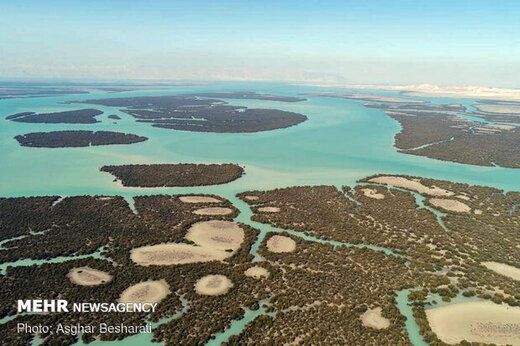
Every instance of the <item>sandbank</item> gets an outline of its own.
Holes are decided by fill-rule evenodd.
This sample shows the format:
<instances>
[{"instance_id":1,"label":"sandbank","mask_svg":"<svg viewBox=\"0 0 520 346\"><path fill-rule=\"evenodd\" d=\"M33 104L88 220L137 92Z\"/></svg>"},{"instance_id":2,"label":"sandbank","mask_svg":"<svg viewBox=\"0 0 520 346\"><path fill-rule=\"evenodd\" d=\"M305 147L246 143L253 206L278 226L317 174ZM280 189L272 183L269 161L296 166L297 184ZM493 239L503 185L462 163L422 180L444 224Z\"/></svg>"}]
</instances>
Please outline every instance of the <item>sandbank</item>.
<instances>
[{"instance_id":1,"label":"sandbank","mask_svg":"<svg viewBox=\"0 0 520 346\"><path fill-rule=\"evenodd\" d=\"M471 211L470 207L464 203L457 200L451 199L432 198L429 201L433 206L441 208L449 211L467 213Z\"/></svg>"},{"instance_id":2,"label":"sandbank","mask_svg":"<svg viewBox=\"0 0 520 346\"><path fill-rule=\"evenodd\" d=\"M366 197L377 199L383 199L386 197L382 194L377 192L376 190L367 188L365 189L361 189L361 190Z\"/></svg>"},{"instance_id":3,"label":"sandbank","mask_svg":"<svg viewBox=\"0 0 520 346\"><path fill-rule=\"evenodd\" d=\"M226 258L231 257L233 253L222 250L215 249L180 243L165 243L167 244L162 244L140 247L131 250L130 257L136 264L144 266L155 265L172 265L193 263L206 262L214 260L222 260Z\"/></svg>"},{"instance_id":4,"label":"sandbank","mask_svg":"<svg viewBox=\"0 0 520 346\"><path fill-rule=\"evenodd\" d=\"M245 275L249 277L256 278L254 279L268 278L270 274L268 270L262 267L258 266L255 266L248 269L244 272Z\"/></svg>"},{"instance_id":5,"label":"sandbank","mask_svg":"<svg viewBox=\"0 0 520 346\"><path fill-rule=\"evenodd\" d=\"M390 327L390 321L386 318L381 315L382 310L381 307L376 307L378 308L369 309L361 315L361 320L364 326L373 328L378 329L382 329Z\"/></svg>"},{"instance_id":6,"label":"sandbank","mask_svg":"<svg viewBox=\"0 0 520 346\"><path fill-rule=\"evenodd\" d=\"M519 114L520 116L520 104L518 105L495 104L479 104L473 106L480 111L485 112L493 113L510 114Z\"/></svg>"},{"instance_id":7,"label":"sandbank","mask_svg":"<svg viewBox=\"0 0 520 346\"><path fill-rule=\"evenodd\" d=\"M261 212L272 213L276 213L280 211L280 208L276 207L262 207L257 210Z\"/></svg>"},{"instance_id":8,"label":"sandbank","mask_svg":"<svg viewBox=\"0 0 520 346\"><path fill-rule=\"evenodd\" d=\"M78 285L87 286L92 286L104 284L110 282L113 276L105 272L94 269L87 266L82 267L72 268L67 275L71 282Z\"/></svg>"},{"instance_id":9,"label":"sandbank","mask_svg":"<svg viewBox=\"0 0 520 346\"><path fill-rule=\"evenodd\" d=\"M129 287L124 291L122 292L118 302L125 303L158 303L167 296L170 292L169 285L163 280L158 280L156 281L149 281L141 282L135 285Z\"/></svg>"},{"instance_id":10,"label":"sandbank","mask_svg":"<svg viewBox=\"0 0 520 346\"><path fill-rule=\"evenodd\" d=\"M394 187L407 189L415 191L421 194L425 194L435 196L452 196L453 192L437 187L428 187L424 185L419 181L407 179L407 178L391 176L382 176L373 178L369 180L371 182L389 185Z\"/></svg>"},{"instance_id":11,"label":"sandbank","mask_svg":"<svg viewBox=\"0 0 520 346\"><path fill-rule=\"evenodd\" d=\"M179 197L180 200L185 203L221 203L222 201L213 197L205 196L193 196L189 195L191 196L183 196Z\"/></svg>"},{"instance_id":12,"label":"sandbank","mask_svg":"<svg viewBox=\"0 0 520 346\"><path fill-rule=\"evenodd\" d=\"M207 295L214 296L226 294L233 285L233 284L226 276L222 275L207 275L198 280L195 285L195 290L198 294L203 295Z\"/></svg>"},{"instance_id":13,"label":"sandbank","mask_svg":"<svg viewBox=\"0 0 520 346\"><path fill-rule=\"evenodd\" d=\"M512 279L520 281L520 268L505 264L496 262L482 262L481 264L487 268L499 274L512 278Z\"/></svg>"},{"instance_id":14,"label":"sandbank","mask_svg":"<svg viewBox=\"0 0 520 346\"><path fill-rule=\"evenodd\" d=\"M245 199L252 201L255 201L259 199L259 197L257 196L251 195L247 195L249 196L245 196Z\"/></svg>"},{"instance_id":15,"label":"sandbank","mask_svg":"<svg viewBox=\"0 0 520 346\"><path fill-rule=\"evenodd\" d=\"M293 252L296 248L296 244L294 240L285 236L275 235L268 239L267 243L267 247L269 251L277 253L289 252Z\"/></svg>"},{"instance_id":16,"label":"sandbank","mask_svg":"<svg viewBox=\"0 0 520 346\"><path fill-rule=\"evenodd\" d=\"M188 231L185 237L187 239L202 247L212 250L231 250L235 251L239 248L244 239L244 230L234 222L228 221L213 220L211 221L199 222L192 225Z\"/></svg>"},{"instance_id":17,"label":"sandbank","mask_svg":"<svg viewBox=\"0 0 520 346\"><path fill-rule=\"evenodd\" d=\"M206 208L203 208L193 211L194 214L201 215L227 215L232 213L233 211L232 209L223 207L210 207Z\"/></svg>"},{"instance_id":18,"label":"sandbank","mask_svg":"<svg viewBox=\"0 0 520 346\"><path fill-rule=\"evenodd\" d=\"M505 304L499 305L489 301L483 302L473 302L454 304L426 310L427 318L432 329L440 340L448 344L458 343L464 340L471 342L520 345L520 308L516 307L511 307Z\"/></svg>"}]
</instances>

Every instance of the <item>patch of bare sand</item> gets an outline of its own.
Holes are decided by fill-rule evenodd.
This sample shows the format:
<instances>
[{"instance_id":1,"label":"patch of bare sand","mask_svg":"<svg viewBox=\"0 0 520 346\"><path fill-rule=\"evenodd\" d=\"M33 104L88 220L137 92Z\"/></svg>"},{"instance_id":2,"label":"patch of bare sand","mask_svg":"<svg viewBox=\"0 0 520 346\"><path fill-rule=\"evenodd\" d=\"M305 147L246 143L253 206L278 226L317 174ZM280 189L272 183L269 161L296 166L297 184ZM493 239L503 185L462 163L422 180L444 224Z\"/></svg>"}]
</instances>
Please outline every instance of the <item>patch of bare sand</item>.
<instances>
[{"instance_id":1,"label":"patch of bare sand","mask_svg":"<svg viewBox=\"0 0 520 346\"><path fill-rule=\"evenodd\" d=\"M130 255L131 260L137 264L142 266L157 265L171 265L206 262L216 260L222 260L231 257L233 253L222 250L209 248L186 244L178 243L165 243L167 244L162 244L140 247L131 250Z\"/></svg>"},{"instance_id":2,"label":"patch of bare sand","mask_svg":"<svg viewBox=\"0 0 520 346\"><path fill-rule=\"evenodd\" d=\"M119 302L124 303L158 303L167 296L170 292L169 285L163 280L159 280L155 281L149 281L141 282L135 285L129 287L120 294Z\"/></svg>"},{"instance_id":3,"label":"patch of bare sand","mask_svg":"<svg viewBox=\"0 0 520 346\"><path fill-rule=\"evenodd\" d=\"M112 279L112 275L105 272L94 269L87 266L82 267L72 268L67 275L71 282L78 285L87 286L94 286L109 283Z\"/></svg>"},{"instance_id":4,"label":"patch of bare sand","mask_svg":"<svg viewBox=\"0 0 520 346\"><path fill-rule=\"evenodd\" d=\"M497 124L493 124L491 125L487 125L487 127L495 129L504 130L512 130L516 128L517 127L513 125Z\"/></svg>"},{"instance_id":5,"label":"patch of bare sand","mask_svg":"<svg viewBox=\"0 0 520 346\"><path fill-rule=\"evenodd\" d=\"M259 199L259 197L257 196L251 195L247 195L249 196L245 196L245 200L246 199L250 201L255 201Z\"/></svg>"},{"instance_id":6,"label":"patch of bare sand","mask_svg":"<svg viewBox=\"0 0 520 346\"><path fill-rule=\"evenodd\" d=\"M382 329L390 327L390 321L386 318L381 315L382 309L381 307L376 307L378 308L369 309L361 315L361 320L364 326L369 327L376 329Z\"/></svg>"},{"instance_id":7,"label":"patch of bare sand","mask_svg":"<svg viewBox=\"0 0 520 346\"><path fill-rule=\"evenodd\" d=\"M464 340L471 342L520 345L520 308L516 307L511 307L505 304L499 305L489 301L482 302L473 302L453 304L441 307L426 310L427 319L432 329L441 341L450 344L458 343Z\"/></svg>"},{"instance_id":8,"label":"patch of bare sand","mask_svg":"<svg viewBox=\"0 0 520 346\"><path fill-rule=\"evenodd\" d=\"M204 248L208 248L212 250L237 250L240 246L244 239L244 232L242 228L235 223L230 221L213 220L211 221L199 222L192 225L186 234L185 238Z\"/></svg>"},{"instance_id":9,"label":"patch of bare sand","mask_svg":"<svg viewBox=\"0 0 520 346\"><path fill-rule=\"evenodd\" d=\"M520 281L520 268L519 268L509 265L503 263L495 262L482 262L481 264L487 268L499 274L512 278L512 279Z\"/></svg>"},{"instance_id":10,"label":"patch of bare sand","mask_svg":"<svg viewBox=\"0 0 520 346\"><path fill-rule=\"evenodd\" d=\"M203 295L216 296L225 294L233 287L233 283L226 276L222 275L207 275L198 280L195 285L195 290L198 294Z\"/></svg>"},{"instance_id":11,"label":"patch of bare sand","mask_svg":"<svg viewBox=\"0 0 520 346\"><path fill-rule=\"evenodd\" d=\"M411 180L403 177L389 176L379 176L381 177L376 177L369 180L371 182L388 185L399 188L402 188L415 191L421 194L425 194L435 196L451 196L455 193L438 187L428 187L424 185L419 181L415 180Z\"/></svg>"},{"instance_id":12,"label":"patch of bare sand","mask_svg":"<svg viewBox=\"0 0 520 346\"><path fill-rule=\"evenodd\" d=\"M368 188L364 188L366 189L361 189L362 193L363 191L364 196L375 199L383 199L386 197L382 194L377 192L377 190Z\"/></svg>"},{"instance_id":13,"label":"patch of bare sand","mask_svg":"<svg viewBox=\"0 0 520 346\"><path fill-rule=\"evenodd\" d=\"M255 279L268 278L270 274L268 270L262 267L258 266L254 266L246 270L244 273L246 276L251 277Z\"/></svg>"},{"instance_id":14,"label":"patch of bare sand","mask_svg":"<svg viewBox=\"0 0 520 346\"><path fill-rule=\"evenodd\" d=\"M187 203L221 203L222 201L216 198L208 196L201 196L190 195L186 196L180 196L179 198L182 202Z\"/></svg>"},{"instance_id":15,"label":"patch of bare sand","mask_svg":"<svg viewBox=\"0 0 520 346\"><path fill-rule=\"evenodd\" d=\"M203 208L193 211L194 214L201 215L227 215L232 213L234 211L230 208L220 207L210 207L206 208Z\"/></svg>"},{"instance_id":16,"label":"patch of bare sand","mask_svg":"<svg viewBox=\"0 0 520 346\"><path fill-rule=\"evenodd\" d=\"M257 210L261 212L271 213L275 213L280 212L280 208L276 207L262 207Z\"/></svg>"},{"instance_id":17,"label":"patch of bare sand","mask_svg":"<svg viewBox=\"0 0 520 346\"><path fill-rule=\"evenodd\" d=\"M275 235L268 239L267 243L267 247L269 251L277 253L289 252L293 252L296 248L296 242L292 239L285 236Z\"/></svg>"},{"instance_id":18,"label":"patch of bare sand","mask_svg":"<svg viewBox=\"0 0 520 346\"><path fill-rule=\"evenodd\" d=\"M432 198L429 201L433 206L450 211L456 212L467 213L471 211L470 207L464 203L457 200L451 199Z\"/></svg>"}]
</instances>

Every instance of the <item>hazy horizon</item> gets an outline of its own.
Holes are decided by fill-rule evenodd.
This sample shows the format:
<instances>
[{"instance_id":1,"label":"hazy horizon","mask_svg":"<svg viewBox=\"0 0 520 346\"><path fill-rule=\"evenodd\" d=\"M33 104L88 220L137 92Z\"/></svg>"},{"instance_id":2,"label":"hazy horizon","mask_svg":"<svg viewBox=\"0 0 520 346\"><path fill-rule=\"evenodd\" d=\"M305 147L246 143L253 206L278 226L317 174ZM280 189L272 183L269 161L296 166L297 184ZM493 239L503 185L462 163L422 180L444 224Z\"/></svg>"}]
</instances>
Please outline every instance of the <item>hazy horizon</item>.
<instances>
[{"instance_id":1,"label":"hazy horizon","mask_svg":"<svg viewBox=\"0 0 520 346\"><path fill-rule=\"evenodd\" d=\"M67 80L111 80L264 81L402 85L427 83L442 85L479 85L499 87L518 87L517 76L520 71L520 4L513 1L494 3L483 1L447 1L421 2L401 1L334 1L326 3L314 1L258 2L223 1L218 3L199 1L189 3L158 1L151 5L138 2L67 1L20 1L0 4L0 16L3 26L0 36L0 80L62 79Z\"/></svg>"}]
</instances>

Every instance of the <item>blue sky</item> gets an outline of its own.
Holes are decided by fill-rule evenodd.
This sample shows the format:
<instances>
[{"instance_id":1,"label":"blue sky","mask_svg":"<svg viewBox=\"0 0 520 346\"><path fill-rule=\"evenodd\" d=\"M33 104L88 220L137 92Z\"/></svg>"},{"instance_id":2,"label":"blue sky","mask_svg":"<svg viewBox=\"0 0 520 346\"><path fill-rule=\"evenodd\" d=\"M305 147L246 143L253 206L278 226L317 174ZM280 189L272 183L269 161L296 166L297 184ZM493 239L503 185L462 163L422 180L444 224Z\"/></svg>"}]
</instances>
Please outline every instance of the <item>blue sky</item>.
<instances>
[{"instance_id":1,"label":"blue sky","mask_svg":"<svg viewBox=\"0 0 520 346\"><path fill-rule=\"evenodd\" d=\"M406 84L410 83L471 84L520 87L520 1L405 1L401 0L373 1L154 1L0 1L0 78L181 79L236 79L314 81L334 81L352 83Z\"/></svg>"}]
</instances>

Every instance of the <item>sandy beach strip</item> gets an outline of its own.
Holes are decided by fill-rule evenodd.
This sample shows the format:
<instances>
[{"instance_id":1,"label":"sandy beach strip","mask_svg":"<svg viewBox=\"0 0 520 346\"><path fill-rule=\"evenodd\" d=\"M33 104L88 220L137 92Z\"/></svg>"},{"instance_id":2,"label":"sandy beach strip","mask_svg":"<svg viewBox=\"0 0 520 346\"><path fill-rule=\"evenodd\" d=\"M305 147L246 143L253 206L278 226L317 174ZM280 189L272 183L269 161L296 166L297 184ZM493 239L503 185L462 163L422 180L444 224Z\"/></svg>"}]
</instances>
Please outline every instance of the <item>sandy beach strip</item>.
<instances>
[{"instance_id":1,"label":"sandy beach strip","mask_svg":"<svg viewBox=\"0 0 520 346\"><path fill-rule=\"evenodd\" d=\"M185 236L186 239L192 241L199 246L213 250L232 250L234 251L238 249L244 240L244 230L237 224L230 221L213 220L209 221L199 222L192 225Z\"/></svg>"},{"instance_id":2,"label":"sandy beach strip","mask_svg":"<svg viewBox=\"0 0 520 346\"><path fill-rule=\"evenodd\" d=\"M368 181L375 183L389 185L394 187L406 189L418 192L418 193L423 194L434 196L452 196L454 193L438 187L428 187L422 184L420 181L412 180L403 177L389 176L382 176L378 177L372 178Z\"/></svg>"},{"instance_id":3,"label":"sandy beach strip","mask_svg":"<svg viewBox=\"0 0 520 346\"><path fill-rule=\"evenodd\" d=\"M180 196L179 198L182 202L187 203L221 203L222 201L216 198L208 196L201 196L190 195L186 196Z\"/></svg>"},{"instance_id":4,"label":"sandy beach strip","mask_svg":"<svg viewBox=\"0 0 520 346\"><path fill-rule=\"evenodd\" d=\"M129 287L124 291L120 295L119 302L124 303L158 303L167 296L170 292L169 285L163 280L159 280L155 281L145 281Z\"/></svg>"},{"instance_id":5,"label":"sandy beach strip","mask_svg":"<svg viewBox=\"0 0 520 346\"><path fill-rule=\"evenodd\" d=\"M67 275L71 282L78 285L85 286L94 286L109 283L112 279L112 275L105 272L94 269L87 266L72 268Z\"/></svg>"},{"instance_id":6,"label":"sandy beach strip","mask_svg":"<svg viewBox=\"0 0 520 346\"><path fill-rule=\"evenodd\" d=\"M458 343L464 340L472 342L520 345L520 307L513 307L503 304L499 305L489 301L473 302L452 304L445 306L426 310L427 318L432 329L439 339L446 343L451 344Z\"/></svg>"},{"instance_id":7,"label":"sandy beach strip","mask_svg":"<svg viewBox=\"0 0 520 346\"><path fill-rule=\"evenodd\" d=\"M276 213L280 212L280 208L276 207L260 207L262 208L258 208L259 213L260 212L269 213Z\"/></svg>"},{"instance_id":8,"label":"sandy beach strip","mask_svg":"<svg viewBox=\"0 0 520 346\"><path fill-rule=\"evenodd\" d=\"M285 236L275 235L268 239L267 243L267 247L269 251L276 253L293 252L296 248L296 242L292 239Z\"/></svg>"},{"instance_id":9,"label":"sandy beach strip","mask_svg":"<svg viewBox=\"0 0 520 346\"><path fill-rule=\"evenodd\" d=\"M468 213L472 210L469 206L464 203L457 200L452 199L434 198L433 198L428 201L434 206L448 211L463 213Z\"/></svg>"},{"instance_id":10,"label":"sandy beach strip","mask_svg":"<svg viewBox=\"0 0 520 346\"><path fill-rule=\"evenodd\" d=\"M232 253L221 250L180 243L165 243L167 244L162 244L140 247L131 250L130 255L131 260L135 263L142 266L157 265L172 265L207 262L214 260L221 260L230 257L234 254Z\"/></svg>"},{"instance_id":11,"label":"sandy beach strip","mask_svg":"<svg viewBox=\"0 0 520 346\"><path fill-rule=\"evenodd\" d=\"M369 309L362 314L360 318L364 326L369 327L376 329L382 329L390 327L390 321L386 318L382 316L382 307L376 307L378 308Z\"/></svg>"},{"instance_id":12,"label":"sandy beach strip","mask_svg":"<svg viewBox=\"0 0 520 346\"><path fill-rule=\"evenodd\" d=\"M490 270L494 271L499 274L512 278L512 279L520 281L520 268L519 268L509 265L503 263L495 262L489 261L491 262L482 262L481 264Z\"/></svg>"},{"instance_id":13,"label":"sandy beach strip","mask_svg":"<svg viewBox=\"0 0 520 346\"><path fill-rule=\"evenodd\" d=\"M226 276L222 275L207 275L198 280L195 285L195 290L198 294L203 295L216 296L225 294L233 287L233 283Z\"/></svg>"}]
</instances>

